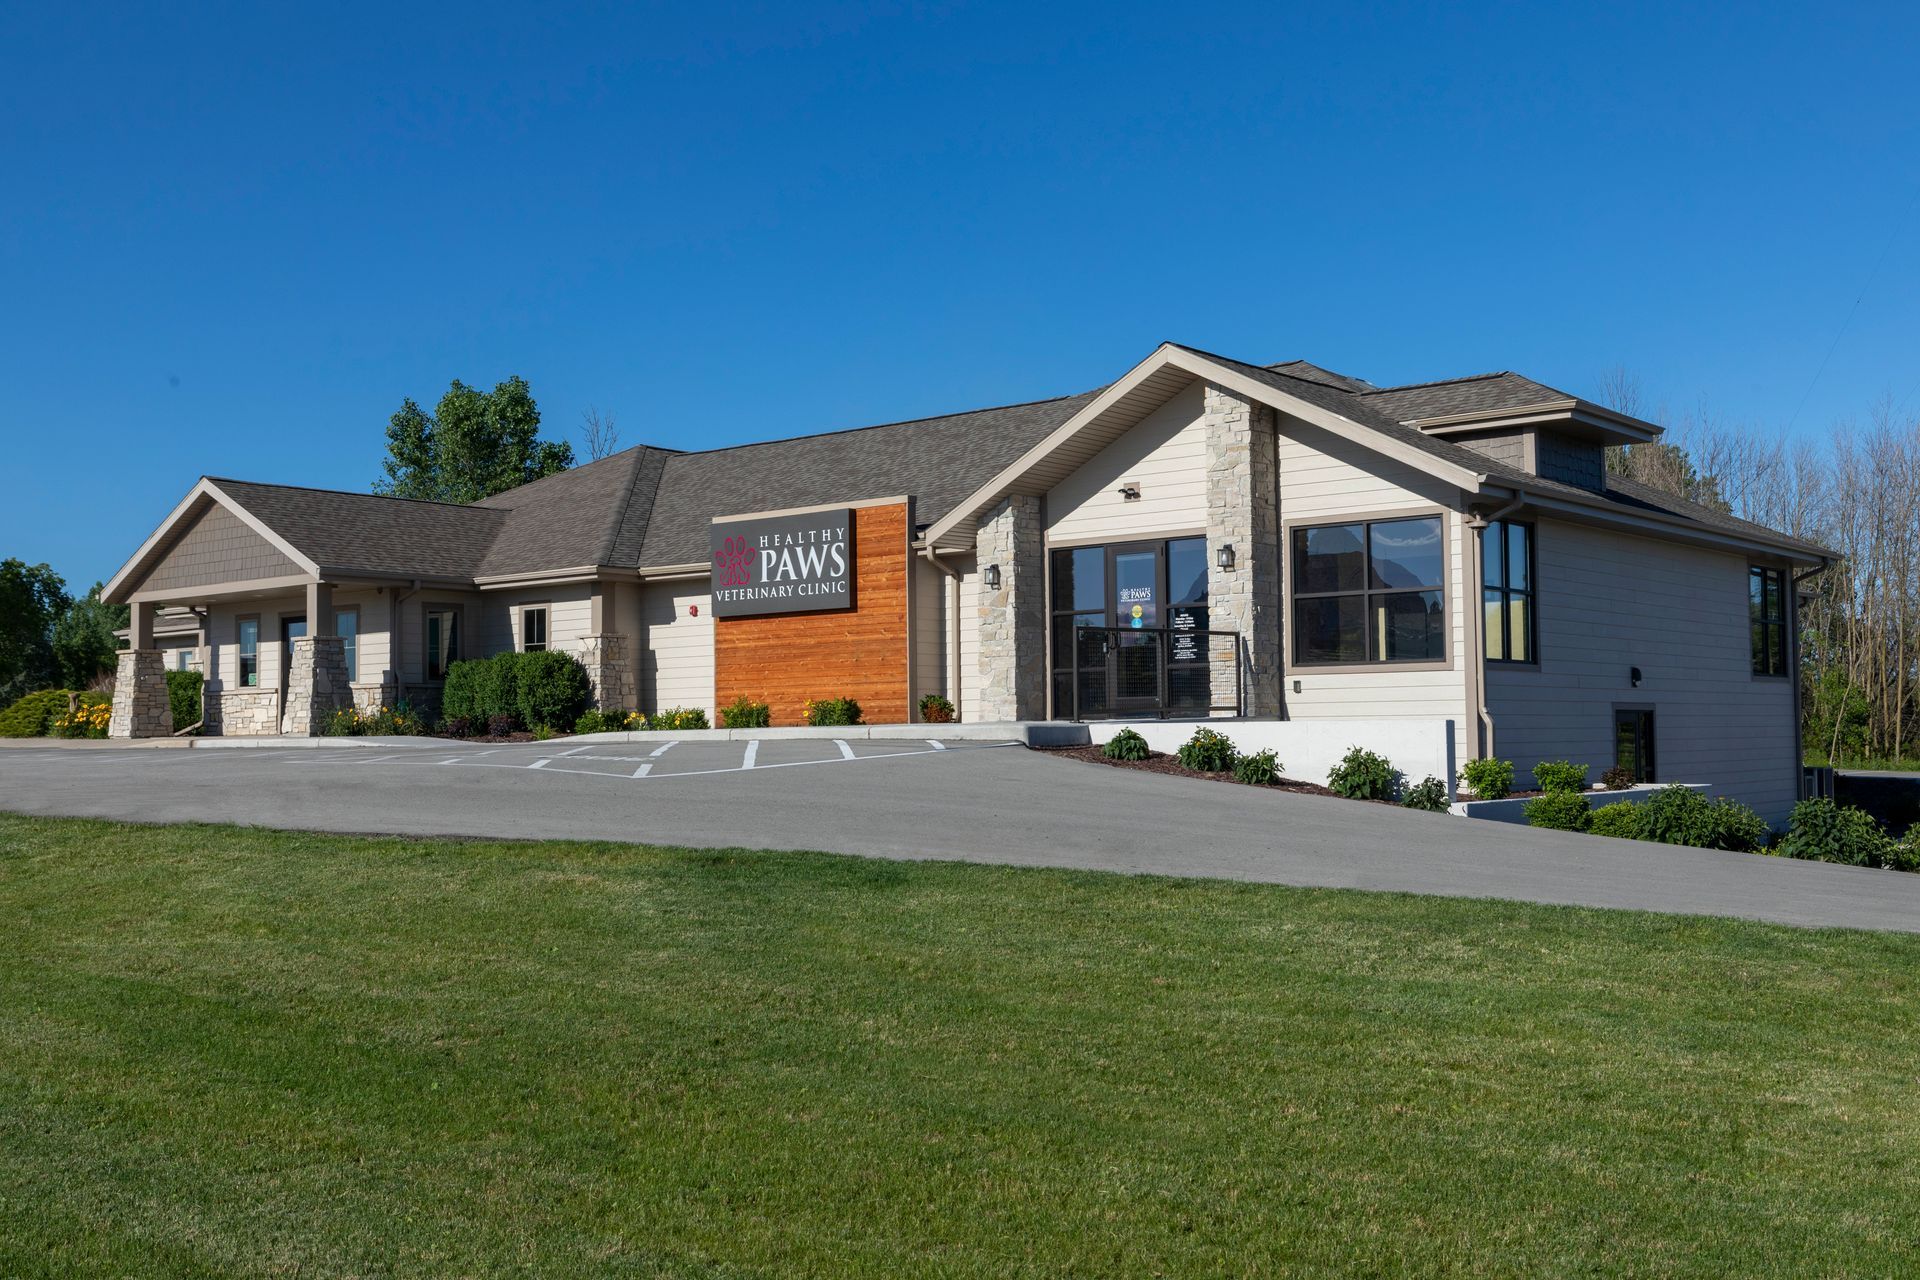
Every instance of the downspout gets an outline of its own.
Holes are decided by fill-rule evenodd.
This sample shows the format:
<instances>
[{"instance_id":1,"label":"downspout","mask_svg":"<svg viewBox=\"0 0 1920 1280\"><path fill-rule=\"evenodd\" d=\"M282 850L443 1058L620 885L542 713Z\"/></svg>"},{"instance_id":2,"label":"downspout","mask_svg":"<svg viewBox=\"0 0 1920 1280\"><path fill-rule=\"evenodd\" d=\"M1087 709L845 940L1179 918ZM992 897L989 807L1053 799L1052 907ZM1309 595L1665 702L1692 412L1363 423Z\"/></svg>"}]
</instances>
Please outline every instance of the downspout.
<instances>
[{"instance_id":1,"label":"downspout","mask_svg":"<svg viewBox=\"0 0 1920 1280\"><path fill-rule=\"evenodd\" d=\"M1790 578L1791 622L1791 668L1794 770L1797 797L1804 799L1805 762L1804 757L1803 697L1800 651L1800 618L1799 585L1825 572L1831 567L1831 559L1823 556L1818 566ZM1830 752L1829 767L1833 765L1833 756Z\"/></svg>"},{"instance_id":2,"label":"downspout","mask_svg":"<svg viewBox=\"0 0 1920 1280\"><path fill-rule=\"evenodd\" d=\"M961 666L959 649L960 633L959 611L961 574L950 565L940 559L935 547L928 545L922 551L929 562L947 576L948 605L946 610L949 629L947 649L949 698L953 702L955 719L959 719L962 702L960 684Z\"/></svg>"},{"instance_id":3,"label":"downspout","mask_svg":"<svg viewBox=\"0 0 1920 1280\"><path fill-rule=\"evenodd\" d=\"M1474 534L1466 575L1469 587L1467 601L1469 654L1467 668L1473 687L1470 691L1470 702L1475 708L1483 740L1483 758L1493 758L1495 754L1495 725L1486 700L1486 664L1483 630L1484 624L1483 539L1487 526L1513 513L1525 504L1524 495L1512 490L1512 501L1488 514L1469 509L1465 523Z\"/></svg>"}]
</instances>

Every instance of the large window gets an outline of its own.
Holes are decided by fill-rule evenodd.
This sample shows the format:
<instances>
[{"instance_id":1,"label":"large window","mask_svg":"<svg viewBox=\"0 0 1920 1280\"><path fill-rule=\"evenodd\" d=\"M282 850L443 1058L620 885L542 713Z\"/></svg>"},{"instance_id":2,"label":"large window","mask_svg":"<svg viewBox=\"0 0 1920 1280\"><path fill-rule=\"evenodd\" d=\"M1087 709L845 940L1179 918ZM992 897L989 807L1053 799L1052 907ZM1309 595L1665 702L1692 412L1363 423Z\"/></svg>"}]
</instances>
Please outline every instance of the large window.
<instances>
[{"instance_id":1,"label":"large window","mask_svg":"<svg viewBox=\"0 0 1920 1280\"><path fill-rule=\"evenodd\" d=\"M1646 709L1615 708L1614 714L1615 764L1627 770L1636 782L1651 782L1655 780L1654 711Z\"/></svg>"},{"instance_id":2,"label":"large window","mask_svg":"<svg viewBox=\"0 0 1920 1280\"><path fill-rule=\"evenodd\" d=\"M259 620L256 616L237 620L237 672L238 684L243 687L250 687L259 685Z\"/></svg>"},{"instance_id":3,"label":"large window","mask_svg":"<svg viewBox=\"0 0 1920 1280\"><path fill-rule=\"evenodd\" d=\"M357 680L358 609L348 609L335 612L335 634L342 639L346 672L349 682Z\"/></svg>"},{"instance_id":4,"label":"large window","mask_svg":"<svg viewBox=\"0 0 1920 1280\"><path fill-rule=\"evenodd\" d=\"M523 652L544 651L547 647L547 630L548 612L545 606L527 606L521 610L521 648Z\"/></svg>"},{"instance_id":5,"label":"large window","mask_svg":"<svg viewBox=\"0 0 1920 1280\"><path fill-rule=\"evenodd\" d=\"M1054 715L1073 715L1077 668L1079 715L1096 716L1157 707L1163 689L1167 710L1205 711L1213 700L1207 632L1209 571L1206 539L1193 537L1158 541L1058 549L1051 552L1051 654ZM1104 629L1080 634L1075 654L1076 626Z\"/></svg>"},{"instance_id":6,"label":"large window","mask_svg":"<svg viewBox=\"0 0 1920 1280\"><path fill-rule=\"evenodd\" d=\"M426 613L426 660L427 680L444 680L448 666L459 659L459 611L451 608L430 608Z\"/></svg>"},{"instance_id":7,"label":"large window","mask_svg":"<svg viewBox=\"0 0 1920 1280\"><path fill-rule=\"evenodd\" d=\"M1533 530L1529 525L1493 521L1482 534L1484 630L1486 658L1493 661L1528 663L1535 661L1533 558Z\"/></svg>"},{"instance_id":8,"label":"large window","mask_svg":"<svg viewBox=\"0 0 1920 1280\"><path fill-rule=\"evenodd\" d=\"M1107 548L1096 546L1052 551L1051 582L1051 605L1054 714L1067 717L1074 706L1075 626L1103 627L1109 624L1106 578ZM1082 715L1103 715L1108 709L1105 635L1095 632L1082 636L1079 656L1079 710Z\"/></svg>"},{"instance_id":9,"label":"large window","mask_svg":"<svg viewBox=\"0 0 1920 1280\"><path fill-rule=\"evenodd\" d=\"M1433 516L1294 529L1293 534L1293 610L1294 662L1299 665L1415 662L1439 662L1447 659L1444 584L1446 563L1443 519Z\"/></svg>"},{"instance_id":10,"label":"large window","mask_svg":"<svg viewBox=\"0 0 1920 1280\"><path fill-rule=\"evenodd\" d=\"M1788 674L1788 637L1785 572L1781 569L1754 567L1750 569L1750 613L1752 669L1756 675L1781 676Z\"/></svg>"}]
</instances>

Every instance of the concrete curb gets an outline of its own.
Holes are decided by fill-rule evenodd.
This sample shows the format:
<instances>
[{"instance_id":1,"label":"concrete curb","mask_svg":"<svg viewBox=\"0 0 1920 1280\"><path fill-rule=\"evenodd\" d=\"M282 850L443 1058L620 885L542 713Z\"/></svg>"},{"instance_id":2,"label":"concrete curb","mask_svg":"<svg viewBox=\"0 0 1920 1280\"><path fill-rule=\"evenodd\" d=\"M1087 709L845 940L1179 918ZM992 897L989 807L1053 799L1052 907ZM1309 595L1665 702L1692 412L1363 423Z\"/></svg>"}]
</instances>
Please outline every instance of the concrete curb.
<instances>
[{"instance_id":1,"label":"concrete curb","mask_svg":"<svg viewBox=\"0 0 1920 1280\"><path fill-rule=\"evenodd\" d=\"M1087 725L1067 722L996 722L969 724L901 724L838 726L787 726L752 729L715 729L672 731L628 731L554 737L550 743L600 743L727 742L801 740L985 742L1016 742L1029 747L1084 746L1092 742ZM0 739L0 746L32 746L68 749L302 749L401 748L444 749L450 745L468 745L457 740L429 737L297 737L293 736L217 737L83 740L43 738Z\"/></svg>"}]
</instances>

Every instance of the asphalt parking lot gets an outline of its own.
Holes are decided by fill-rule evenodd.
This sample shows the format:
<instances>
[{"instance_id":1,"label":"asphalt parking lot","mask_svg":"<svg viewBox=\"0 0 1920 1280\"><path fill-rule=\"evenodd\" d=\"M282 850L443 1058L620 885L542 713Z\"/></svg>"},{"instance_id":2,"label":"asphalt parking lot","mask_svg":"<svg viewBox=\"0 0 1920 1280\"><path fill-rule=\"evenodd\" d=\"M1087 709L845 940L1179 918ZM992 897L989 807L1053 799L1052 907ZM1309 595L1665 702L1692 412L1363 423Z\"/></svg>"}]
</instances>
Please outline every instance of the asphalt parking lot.
<instances>
[{"instance_id":1,"label":"asphalt parking lot","mask_svg":"<svg viewBox=\"0 0 1920 1280\"><path fill-rule=\"evenodd\" d=\"M72 748L46 744L0 748L0 811L158 822L221 822L311 830L512 839L593 839L716 848L781 849L1217 878L1744 917L1798 924L1920 931L1920 875L1619 841L1106 767L996 742L769 738L765 740L596 741L576 739L494 746L429 739L352 740L297 749L272 744L249 749Z\"/></svg>"}]
</instances>

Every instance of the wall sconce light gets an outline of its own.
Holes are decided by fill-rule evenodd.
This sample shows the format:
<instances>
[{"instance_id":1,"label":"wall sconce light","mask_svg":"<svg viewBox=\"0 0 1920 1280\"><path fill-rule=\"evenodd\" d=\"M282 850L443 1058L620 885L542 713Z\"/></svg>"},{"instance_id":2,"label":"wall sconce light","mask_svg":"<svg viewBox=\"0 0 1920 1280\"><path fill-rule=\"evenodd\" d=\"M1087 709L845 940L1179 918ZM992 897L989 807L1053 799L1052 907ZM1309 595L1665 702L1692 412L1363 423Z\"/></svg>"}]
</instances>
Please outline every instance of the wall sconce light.
<instances>
[{"instance_id":1,"label":"wall sconce light","mask_svg":"<svg viewBox=\"0 0 1920 1280\"><path fill-rule=\"evenodd\" d=\"M984 579L986 587L991 590L999 590L1001 583L1001 576L999 568L996 564L990 564L984 568Z\"/></svg>"},{"instance_id":2,"label":"wall sconce light","mask_svg":"<svg viewBox=\"0 0 1920 1280\"><path fill-rule=\"evenodd\" d=\"M1217 567L1224 571L1232 571L1235 566L1235 557L1233 548L1231 544L1224 544L1216 551L1216 561Z\"/></svg>"},{"instance_id":3,"label":"wall sconce light","mask_svg":"<svg viewBox=\"0 0 1920 1280\"><path fill-rule=\"evenodd\" d=\"M1643 677L1641 669L1636 666L1630 668L1630 680L1631 686L1636 688L1640 687Z\"/></svg>"},{"instance_id":4,"label":"wall sconce light","mask_svg":"<svg viewBox=\"0 0 1920 1280\"><path fill-rule=\"evenodd\" d=\"M1138 483L1131 482L1125 482L1116 491L1124 501L1138 501L1141 497L1141 489Z\"/></svg>"}]
</instances>

